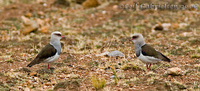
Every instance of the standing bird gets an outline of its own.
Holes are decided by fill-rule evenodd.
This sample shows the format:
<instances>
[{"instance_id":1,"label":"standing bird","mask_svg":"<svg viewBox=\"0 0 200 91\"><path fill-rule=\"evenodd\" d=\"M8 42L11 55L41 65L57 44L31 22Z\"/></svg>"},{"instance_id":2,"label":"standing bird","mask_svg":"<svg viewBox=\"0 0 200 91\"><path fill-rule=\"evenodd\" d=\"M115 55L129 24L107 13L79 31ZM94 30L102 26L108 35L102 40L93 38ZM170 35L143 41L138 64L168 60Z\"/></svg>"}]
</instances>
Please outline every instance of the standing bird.
<instances>
[{"instance_id":1,"label":"standing bird","mask_svg":"<svg viewBox=\"0 0 200 91\"><path fill-rule=\"evenodd\" d=\"M51 32L51 36L50 43L45 46L39 53L33 61L30 61L32 62L28 64L27 67L31 67L36 64L43 63L41 62L46 63L52 62L58 59L61 52L61 48L60 39L64 37L60 35L62 34L61 33L57 31L56 31L52 33ZM49 63L48 65L48 70L49 68Z\"/></svg>"},{"instance_id":2,"label":"standing bird","mask_svg":"<svg viewBox=\"0 0 200 91\"><path fill-rule=\"evenodd\" d=\"M152 63L156 63L160 61L165 61L170 62L171 60L161 53L159 52L149 45L145 43L144 39L142 35L143 34L135 33L130 40L134 42L135 46L135 50L137 58L143 62L144 63L146 63L147 70L149 70L151 66Z\"/></svg>"}]
</instances>

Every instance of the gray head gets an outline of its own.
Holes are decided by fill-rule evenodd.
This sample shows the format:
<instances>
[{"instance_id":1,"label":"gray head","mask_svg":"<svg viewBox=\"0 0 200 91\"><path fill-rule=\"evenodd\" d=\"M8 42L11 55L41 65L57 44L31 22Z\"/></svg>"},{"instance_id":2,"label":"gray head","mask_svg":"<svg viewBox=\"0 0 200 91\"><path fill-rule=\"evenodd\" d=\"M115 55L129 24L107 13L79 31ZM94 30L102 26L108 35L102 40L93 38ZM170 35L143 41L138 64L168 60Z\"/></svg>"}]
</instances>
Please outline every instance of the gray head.
<instances>
[{"instance_id":1,"label":"gray head","mask_svg":"<svg viewBox=\"0 0 200 91\"><path fill-rule=\"evenodd\" d=\"M145 44L144 38L143 38L142 34L136 33L134 34L133 34L130 40L132 41L137 45L141 45L141 46Z\"/></svg>"},{"instance_id":2,"label":"gray head","mask_svg":"<svg viewBox=\"0 0 200 91\"><path fill-rule=\"evenodd\" d=\"M64 36L61 36L61 33L57 31L53 32L51 34L51 42L56 41L60 41L60 39Z\"/></svg>"}]
</instances>

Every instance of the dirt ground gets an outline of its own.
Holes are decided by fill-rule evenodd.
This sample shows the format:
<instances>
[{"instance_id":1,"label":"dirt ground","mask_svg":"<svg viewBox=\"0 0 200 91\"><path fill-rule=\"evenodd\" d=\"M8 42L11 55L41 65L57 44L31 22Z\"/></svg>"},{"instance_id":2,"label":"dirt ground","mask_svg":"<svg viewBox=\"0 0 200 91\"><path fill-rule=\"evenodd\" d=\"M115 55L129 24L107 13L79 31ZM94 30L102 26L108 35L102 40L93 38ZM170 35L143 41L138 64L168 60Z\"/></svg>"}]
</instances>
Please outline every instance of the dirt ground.
<instances>
[{"instance_id":1,"label":"dirt ground","mask_svg":"<svg viewBox=\"0 0 200 91\"><path fill-rule=\"evenodd\" d=\"M102 1L99 7L84 9L81 4L70 3L71 7L57 6L53 5L53 0L34 0L31 2L23 2L27 0L7 0L11 2L9 3L5 0L0 3L0 86L0 90L27 90L25 91L33 90L40 91L47 90L49 91L54 90L89 91L93 90L112 91L162 91L187 90L196 91L200 90L200 18L200 12L199 1L186 2L182 0L177 1L167 0L168 4L175 5L196 5L196 8L186 8L185 10L177 9L145 9L143 10L139 8L135 9L128 9L122 8L123 5L146 4L165 4L166 2L155 0L136 0L132 1L124 0ZM134 43L128 41L133 33L142 33L146 42L164 54L173 61L169 63L163 62L152 65L150 71L146 71L146 65L136 58L134 47ZM62 52L58 60L50 64L51 69L47 69L47 63L42 63L29 68L25 66L34 59L38 53L49 41L51 32L59 31L67 38L61 39L62 47ZM43 26L48 26L48 33L43 33L38 29L25 35L22 34L22 25L23 23L22 16L26 16L28 19L44 21L46 23L39 25L41 29ZM115 49L124 53L125 57L119 58L108 57L100 55L102 53L114 51ZM171 75L167 73L167 69L177 67L181 69L180 74L176 75Z\"/></svg>"}]
</instances>

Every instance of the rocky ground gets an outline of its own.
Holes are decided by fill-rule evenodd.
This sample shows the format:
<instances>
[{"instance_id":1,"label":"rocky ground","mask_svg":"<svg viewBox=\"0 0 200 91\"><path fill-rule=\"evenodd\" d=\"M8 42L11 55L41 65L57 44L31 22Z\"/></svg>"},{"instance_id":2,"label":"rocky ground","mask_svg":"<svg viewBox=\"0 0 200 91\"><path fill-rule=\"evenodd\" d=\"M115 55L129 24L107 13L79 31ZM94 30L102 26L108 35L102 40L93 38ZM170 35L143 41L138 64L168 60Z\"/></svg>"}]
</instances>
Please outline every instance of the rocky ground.
<instances>
[{"instance_id":1,"label":"rocky ground","mask_svg":"<svg viewBox=\"0 0 200 91\"><path fill-rule=\"evenodd\" d=\"M101 1L99 0L99 4L95 4L94 8L90 8L87 3L81 4L76 4L73 0L69 0L70 6L62 5L55 5L53 0L31 0L2 0L0 3L0 90L52 90L81 90L85 91L96 90L108 91L117 90L149 91L162 90L200 90L200 25L200 12L199 1L189 0L186 2L182 0L177 1L167 0L169 4L175 5L197 5L197 8L192 7L174 10L166 9L139 9L141 8L131 9L121 7L126 4L131 5L136 3L141 4L164 4L167 2L158 2L158 0L153 0L149 1L145 0L137 0L131 1L125 0ZM169 63L163 62L152 65L150 71L146 71L146 65L136 58L134 50L134 44L128 40L130 39L132 33L141 33L145 38L146 42L170 58L173 61ZM55 62L50 64L51 70L47 69L47 64L43 63L29 68L26 66L49 41L51 32L60 31L66 38L61 40L62 44L62 52L59 59ZM122 57L115 57L105 56L105 54L113 51L117 50L123 53Z\"/></svg>"}]
</instances>

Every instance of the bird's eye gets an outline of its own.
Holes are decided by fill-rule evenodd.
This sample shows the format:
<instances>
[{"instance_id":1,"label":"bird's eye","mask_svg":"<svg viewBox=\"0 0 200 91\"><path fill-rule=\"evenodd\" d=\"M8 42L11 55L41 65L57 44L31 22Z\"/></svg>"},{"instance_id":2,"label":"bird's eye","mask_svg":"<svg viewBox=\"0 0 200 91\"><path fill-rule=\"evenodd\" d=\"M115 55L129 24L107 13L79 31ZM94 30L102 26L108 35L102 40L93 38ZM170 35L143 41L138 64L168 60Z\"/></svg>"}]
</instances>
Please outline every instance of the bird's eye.
<instances>
[{"instance_id":1,"label":"bird's eye","mask_svg":"<svg viewBox=\"0 0 200 91\"><path fill-rule=\"evenodd\" d=\"M61 34L60 34L56 34L54 35L61 36Z\"/></svg>"},{"instance_id":2,"label":"bird's eye","mask_svg":"<svg viewBox=\"0 0 200 91\"><path fill-rule=\"evenodd\" d=\"M140 36L134 36L131 38L135 39L139 37Z\"/></svg>"}]
</instances>

